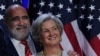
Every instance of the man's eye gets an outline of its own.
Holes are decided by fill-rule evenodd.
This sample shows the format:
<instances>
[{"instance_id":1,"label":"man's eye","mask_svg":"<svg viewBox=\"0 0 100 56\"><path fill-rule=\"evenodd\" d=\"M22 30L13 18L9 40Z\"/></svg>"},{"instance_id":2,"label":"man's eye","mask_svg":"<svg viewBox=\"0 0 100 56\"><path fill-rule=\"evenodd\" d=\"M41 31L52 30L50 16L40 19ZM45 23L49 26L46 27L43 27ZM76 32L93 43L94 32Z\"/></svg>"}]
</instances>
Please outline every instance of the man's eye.
<instances>
[{"instance_id":1,"label":"man's eye","mask_svg":"<svg viewBox=\"0 0 100 56\"><path fill-rule=\"evenodd\" d=\"M29 19L29 17L27 16L23 16L23 19Z\"/></svg>"},{"instance_id":2,"label":"man's eye","mask_svg":"<svg viewBox=\"0 0 100 56\"><path fill-rule=\"evenodd\" d=\"M15 17L11 19L11 21L15 21L19 20L19 17Z\"/></svg>"}]
</instances>

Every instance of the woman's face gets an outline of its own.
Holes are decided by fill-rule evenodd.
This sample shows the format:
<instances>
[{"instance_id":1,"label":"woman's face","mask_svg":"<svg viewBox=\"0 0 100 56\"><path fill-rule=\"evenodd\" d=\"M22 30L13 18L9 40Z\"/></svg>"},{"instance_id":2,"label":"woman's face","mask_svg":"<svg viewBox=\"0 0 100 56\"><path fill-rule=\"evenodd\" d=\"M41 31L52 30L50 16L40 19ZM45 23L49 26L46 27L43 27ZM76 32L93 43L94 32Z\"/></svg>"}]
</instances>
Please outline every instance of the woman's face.
<instances>
[{"instance_id":1,"label":"woman's face","mask_svg":"<svg viewBox=\"0 0 100 56\"><path fill-rule=\"evenodd\" d=\"M44 44L42 45L50 45L48 46L52 45L56 45L57 44L58 45L61 39L60 32L55 23L53 20L49 20L45 21L42 25L42 29L41 36L42 37L40 41Z\"/></svg>"}]
</instances>

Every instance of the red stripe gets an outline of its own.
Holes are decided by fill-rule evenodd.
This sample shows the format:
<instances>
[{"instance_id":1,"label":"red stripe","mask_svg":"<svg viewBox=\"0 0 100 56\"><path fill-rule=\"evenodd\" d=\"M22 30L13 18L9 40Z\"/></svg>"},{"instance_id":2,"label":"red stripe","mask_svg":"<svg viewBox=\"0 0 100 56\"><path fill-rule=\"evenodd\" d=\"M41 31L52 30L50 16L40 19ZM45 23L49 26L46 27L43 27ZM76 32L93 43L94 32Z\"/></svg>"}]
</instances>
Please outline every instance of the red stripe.
<instances>
[{"instance_id":1,"label":"red stripe","mask_svg":"<svg viewBox=\"0 0 100 56\"><path fill-rule=\"evenodd\" d=\"M96 36L92 38L90 42L91 45L94 50L98 56L100 56L100 41L97 36Z\"/></svg>"},{"instance_id":2,"label":"red stripe","mask_svg":"<svg viewBox=\"0 0 100 56\"><path fill-rule=\"evenodd\" d=\"M64 28L66 35L67 33L68 38L72 45L75 51L77 52L82 56L82 52L78 42L76 38L76 36L71 24L69 23L65 25L64 24Z\"/></svg>"}]
</instances>

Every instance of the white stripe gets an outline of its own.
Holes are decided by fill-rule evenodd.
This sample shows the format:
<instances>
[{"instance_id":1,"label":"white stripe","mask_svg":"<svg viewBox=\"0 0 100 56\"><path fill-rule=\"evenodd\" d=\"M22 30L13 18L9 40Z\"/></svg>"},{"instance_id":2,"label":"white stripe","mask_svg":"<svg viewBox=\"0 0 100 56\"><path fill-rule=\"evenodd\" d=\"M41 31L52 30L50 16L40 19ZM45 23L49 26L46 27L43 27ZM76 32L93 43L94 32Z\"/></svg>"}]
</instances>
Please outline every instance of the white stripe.
<instances>
[{"instance_id":1,"label":"white stripe","mask_svg":"<svg viewBox=\"0 0 100 56\"><path fill-rule=\"evenodd\" d=\"M97 36L100 41L100 32Z\"/></svg>"},{"instance_id":2,"label":"white stripe","mask_svg":"<svg viewBox=\"0 0 100 56\"><path fill-rule=\"evenodd\" d=\"M67 36L63 30L62 38L61 45L64 50L64 52L65 50L67 54L68 51L73 51L73 48Z\"/></svg>"},{"instance_id":3,"label":"white stripe","mask_svg":"<svg viewBox=\"0 0 100 56\"><path fill-rule=\"evenodd\" d=\"M80 30L77 23L77 20L76 20L72 22L71 23L74 30L78 41L81 48L85 54L87 56L98 56L96 54L88 42L85 37Z\"/></svg>"}]
</instances>

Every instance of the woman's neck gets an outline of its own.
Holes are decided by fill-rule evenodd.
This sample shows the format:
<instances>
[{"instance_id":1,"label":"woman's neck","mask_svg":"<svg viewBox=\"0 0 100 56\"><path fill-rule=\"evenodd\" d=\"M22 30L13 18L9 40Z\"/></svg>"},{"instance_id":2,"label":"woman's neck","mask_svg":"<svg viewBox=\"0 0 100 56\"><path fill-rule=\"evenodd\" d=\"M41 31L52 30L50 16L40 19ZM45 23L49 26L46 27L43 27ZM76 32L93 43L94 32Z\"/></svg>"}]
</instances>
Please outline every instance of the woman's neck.
<instances>
[{"instance_id":1,"label":"woman's neck","mask_svg":"<svg viewBox=\"0 0 100 56\"><path fill-rule=\"evenodd\" d=\"M43 54L44 52L44 56L61 56L61 53L62 51L59 45L55 46L48 46L44 47Z\"/></svg>"}]
</instances>

